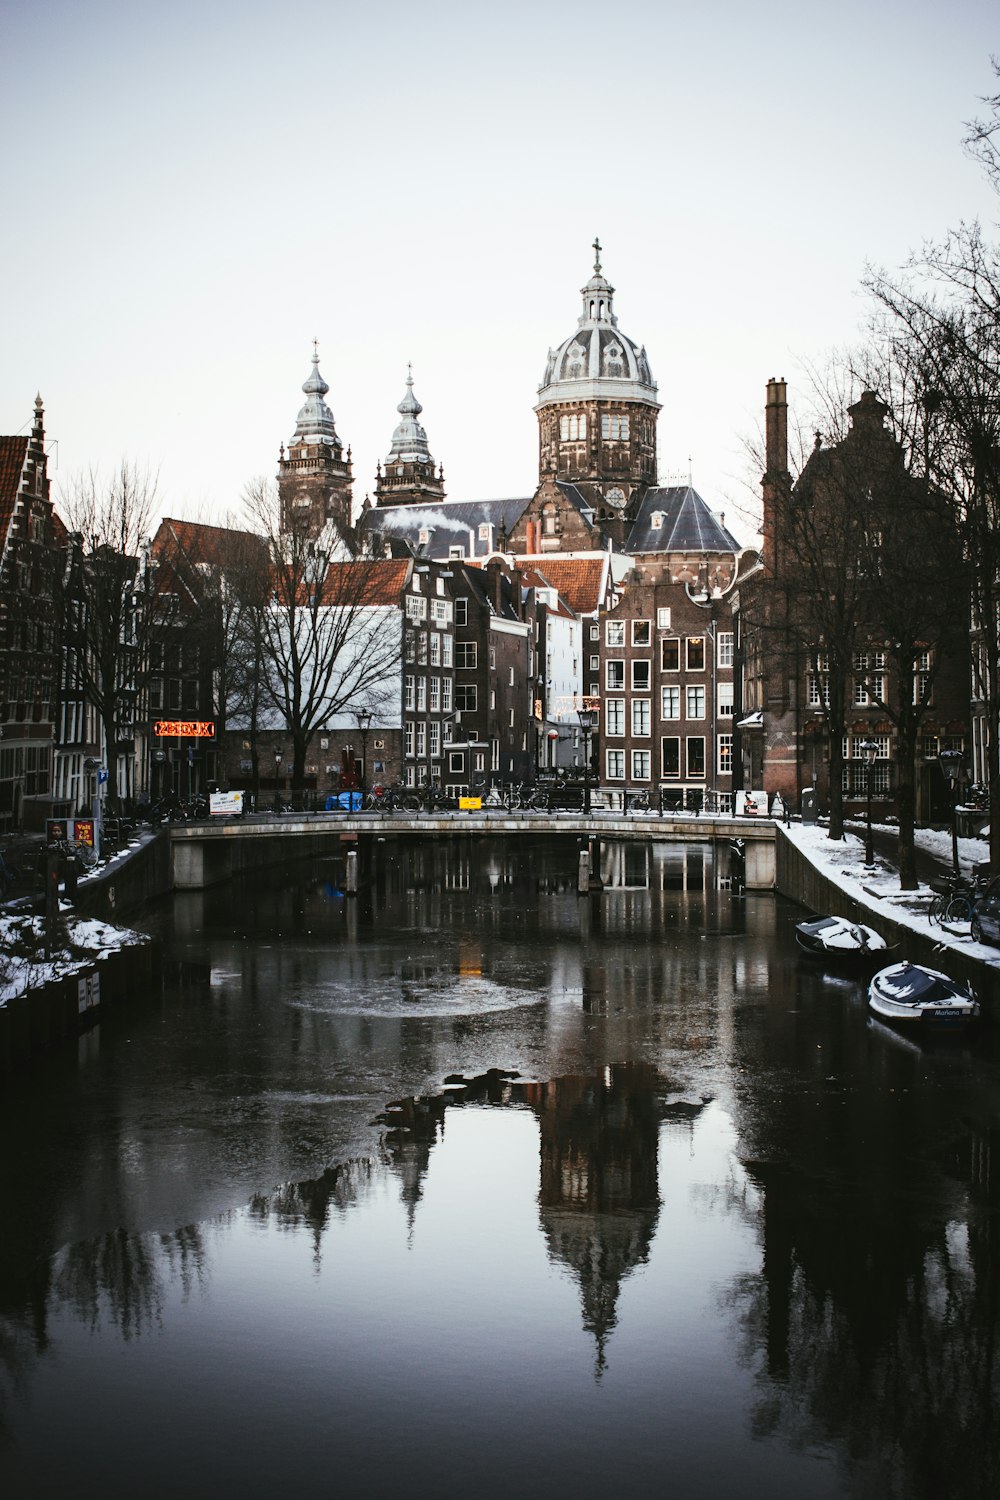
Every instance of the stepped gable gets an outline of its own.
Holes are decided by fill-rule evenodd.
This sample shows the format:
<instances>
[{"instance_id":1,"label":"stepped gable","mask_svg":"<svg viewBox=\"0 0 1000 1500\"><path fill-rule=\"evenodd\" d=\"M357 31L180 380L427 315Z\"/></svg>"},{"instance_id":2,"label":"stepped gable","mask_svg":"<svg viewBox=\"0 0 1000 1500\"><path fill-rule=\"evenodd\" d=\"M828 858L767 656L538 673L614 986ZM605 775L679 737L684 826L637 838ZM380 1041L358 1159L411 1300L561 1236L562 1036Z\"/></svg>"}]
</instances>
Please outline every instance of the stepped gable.
<instances>
[{"instance_id":1,"label":"stepped gable","mask_svg":"<svg viewBox=\"0 0 1000 1500\"><path fill-rule=\"evenodd\" d=\"M0 546L5 545L20 486L27 453L29 440L27 436L0 436Z\"/></svg>"}]
</instances>

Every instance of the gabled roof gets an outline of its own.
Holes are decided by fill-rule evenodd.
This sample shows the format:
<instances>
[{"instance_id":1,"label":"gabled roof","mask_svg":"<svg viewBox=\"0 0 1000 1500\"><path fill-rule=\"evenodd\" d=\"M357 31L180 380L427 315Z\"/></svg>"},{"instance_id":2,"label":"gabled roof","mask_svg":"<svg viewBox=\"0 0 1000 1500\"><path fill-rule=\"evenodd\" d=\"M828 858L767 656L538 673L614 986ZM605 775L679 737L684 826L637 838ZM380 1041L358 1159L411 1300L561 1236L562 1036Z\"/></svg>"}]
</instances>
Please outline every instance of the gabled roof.
<instances>
[{"instance_id":1,"label":"gabled roof","mask_svg":"<svg viewBox=\"0 0 1000 1500\"><path fill-rule=\"evenodd\" d=\"M5 545L21 482L29 440L27 436L0 436L0 550Z\"/></svg>"},{"instance_id":2,"label":"gabled roof","mask_svg":"<svg viewBox=\"0 0 1000 1500\"><path fill-rule=\"evenodd\" d=\"M595 614L604 602L610 582L609 559L606 553L579 556L545 555L515 558L517 565L523 569L527 567L537 568L575 615Z\"/></svg>"},{"instance_id":3,"label":"gabled roof","mask_svg":"<svg viewBox=\"0 0 1000 1500\"><path fill-rule=\"evenodd\" d=\"M530 502L530 497L492 500L464 501L446 501L436 505L417 504L372 508L361 515L358 532L367 539L380 533L404 540L416 555L432 558L447 558L450 546L461 545L467 554L484 556L496 550L501 531L509 535ZM480 538L480 526L491 528L490 535ZM421 532L428 532L427 540L422 539Z\"/></svg>"},{"instance_id":4,"label":"gabled roof","mask_svg":"<svg viewBox=\"0 0 1000 1500\"><path fill-rule=\"evenodd\" d=\"M539 591L548 590L555 592L556 602L554 606L548 606L549 610L569 619L575 618L574 612L570 608L559 592L555 584L538 568L530 564L521 566L522 579L525 587Z\"/></svg>"},{"instance_id":5,"label":"gabled roof","mask_svg":"<svg viewBox=\"0 0 1000 1500\"><path fill-rule=\"evenodd\" d=\"M175 519L167 517L162 520L152 544L154 556L161 556L166 551L176 549L193 565L205 564L216 567L231 565L239 554L238 549L256 544L263 549L264 541L252 532Z\"/></svg>"},{"instance_id":6,"label":"gabled roof","mask_svg":"<svg viewBox=\"0 0 1000 1500\"><path fill-rule=\"evenodd\" d=\"M667 553L726 553L737 554L743 550L741 546L690 485L650 489L644 496L623 551L630 554ZM653 516L659 514L660 526L653 526Z\"/></svg>"},{"instance_id":7,"label":"gabled roof","mask_svg":"<svg viewBox=\"0 0 1000 1500\"><path fill-rule=\"evenodd\" d=\"M399 606L412 562L404 559L375 559L331 563L326 570L320 604L357 608L381 606Z\"/></svg>"}]
</instances>

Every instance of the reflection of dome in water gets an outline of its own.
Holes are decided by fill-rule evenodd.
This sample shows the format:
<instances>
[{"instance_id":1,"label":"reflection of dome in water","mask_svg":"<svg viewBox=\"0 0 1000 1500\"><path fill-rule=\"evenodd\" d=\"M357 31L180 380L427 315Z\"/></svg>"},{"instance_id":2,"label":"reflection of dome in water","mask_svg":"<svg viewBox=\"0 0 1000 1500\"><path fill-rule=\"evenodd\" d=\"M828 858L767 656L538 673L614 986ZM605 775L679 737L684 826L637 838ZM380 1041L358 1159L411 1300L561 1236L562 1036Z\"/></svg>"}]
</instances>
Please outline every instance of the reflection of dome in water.
<instances>
[{"instance_id":1,"label":"reflection of dome in water","mask_svg":"<svg viewBox=\"0 0 1000 1500\"><path fill-rule=\"evenodd\" d=\"M550 1259L567 1267L580 1287L583 1328L596 1339L598 1374L604 1369L606 1340L617 1324L617 1302L622 1283L635 1268L647 1261L658 1218L658 1207L629 1213L586 1213L579 1210L541 1207L540 1220Z\"/></svg>"}]
</instances>

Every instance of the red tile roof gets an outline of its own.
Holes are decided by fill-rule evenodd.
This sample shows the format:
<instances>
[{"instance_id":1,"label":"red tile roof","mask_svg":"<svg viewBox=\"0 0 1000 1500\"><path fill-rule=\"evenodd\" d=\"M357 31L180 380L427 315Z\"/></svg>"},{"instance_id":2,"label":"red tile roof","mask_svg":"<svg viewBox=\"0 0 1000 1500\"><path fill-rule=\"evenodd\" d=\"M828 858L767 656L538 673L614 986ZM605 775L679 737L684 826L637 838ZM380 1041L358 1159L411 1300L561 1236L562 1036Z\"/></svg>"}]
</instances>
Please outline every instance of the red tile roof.
<instances>
[{"instance_id":1,"label":"red tile roof","mask_svg":"<svg viewBox=\"0 0 1000 1500\"><path fill-rule=\"evenodd\" d=\"M194 565L203 563L221 567L233 561L239 547L250 541L261 542L252 532L181 520L167 517L162 520L152 543L153 555L161 557L177 549Z\"/></svg>"},{"instance_id":2,"label":"red tile roof","mask_svg":"<svg viewBox=\"0 0 1000 1500\"><path fill-rule=\"evenodd\" d=\"M518 566L536 568L576 615L596 612L603 600L607 574L607 559L603 556L582 558L546 556L516 559Z\"/></svg>"},{"instance_id":3,"label":"red tile roof","mask_svg":"<svg viewBox=\"0 0 1000 1500\"><path fill-rule=\"evenodd\" d=\"M0 436L0 548L4 547L19 488L29 441L27 436Z\"/></svg>"},{"instance_id":4,"label":"red tile roof","mask_svg":"<svg viewBox=\"0 0 1000 1500\"><path fill-rule=\"evenodd\" d=\"M410 566L409 559L375 559L330 564L325 578L322 602L329 605L342 604L346 606L399 605Z\"/></svg>"}]
</instances>

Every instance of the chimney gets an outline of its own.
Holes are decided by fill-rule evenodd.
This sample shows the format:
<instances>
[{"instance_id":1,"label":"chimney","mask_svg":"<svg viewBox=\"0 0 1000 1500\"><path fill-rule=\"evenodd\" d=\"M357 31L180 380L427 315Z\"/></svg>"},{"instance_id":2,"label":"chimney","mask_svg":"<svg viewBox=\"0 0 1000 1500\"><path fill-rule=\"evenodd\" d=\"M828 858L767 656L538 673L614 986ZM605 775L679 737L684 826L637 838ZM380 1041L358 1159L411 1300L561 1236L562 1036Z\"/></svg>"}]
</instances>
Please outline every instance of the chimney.
<instances>
[{"instance_id":1,"label":"chimney","mask_svg":"<svg viewBox=\"0 0 1000 1500\"><path fill-rule=\"evenodd\" d=\"M768 383L765 416L766 447L765 451L766 473L773 475L782 475L788 472L787 424L787 388L785 380L772 378Z\"/></svg>"}]
</instances>

